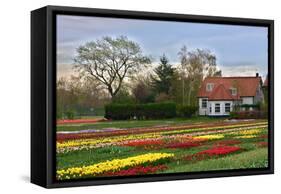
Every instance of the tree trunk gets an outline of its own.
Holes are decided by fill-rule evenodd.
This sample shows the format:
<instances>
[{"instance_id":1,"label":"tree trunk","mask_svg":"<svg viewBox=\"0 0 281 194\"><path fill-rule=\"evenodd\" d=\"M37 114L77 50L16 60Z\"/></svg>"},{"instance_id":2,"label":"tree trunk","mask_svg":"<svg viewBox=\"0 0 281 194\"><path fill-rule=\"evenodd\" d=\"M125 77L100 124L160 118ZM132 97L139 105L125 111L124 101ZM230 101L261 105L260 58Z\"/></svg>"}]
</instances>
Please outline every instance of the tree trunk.
<instances>
[{"instance_id":1,"label":"tree trunk","mask_svg":"<svg viewBox=\"0 0 281 194\"><path fill-rule=\"evenodd\" d=\"M108 88L108 91L111 96L111 99L113 99L115 95L113 92L112 87L110 86L106 87Z\"/></svg>"}]
</instances>

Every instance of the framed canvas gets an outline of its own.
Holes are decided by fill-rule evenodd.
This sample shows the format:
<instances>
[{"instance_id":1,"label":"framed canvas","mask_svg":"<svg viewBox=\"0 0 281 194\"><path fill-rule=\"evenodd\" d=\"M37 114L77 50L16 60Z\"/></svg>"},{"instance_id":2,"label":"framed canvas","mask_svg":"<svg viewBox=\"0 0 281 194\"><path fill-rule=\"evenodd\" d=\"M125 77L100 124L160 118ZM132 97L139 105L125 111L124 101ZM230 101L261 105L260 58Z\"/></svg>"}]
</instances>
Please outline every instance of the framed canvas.
<instances>
[{"instance_id":1,"label":"framed canvas","mask_svg":"<svg viewBox=\"0 0 281 194\"><path fill-rule=\"evenodd\" d=\"M273 142L274 89L273 84L274 48L274 22L270 20L144 12L51 6L47 6L31 12L31 182L47 188L156 181L266 174L274 173Z\"/></svg>"}]
</instances>

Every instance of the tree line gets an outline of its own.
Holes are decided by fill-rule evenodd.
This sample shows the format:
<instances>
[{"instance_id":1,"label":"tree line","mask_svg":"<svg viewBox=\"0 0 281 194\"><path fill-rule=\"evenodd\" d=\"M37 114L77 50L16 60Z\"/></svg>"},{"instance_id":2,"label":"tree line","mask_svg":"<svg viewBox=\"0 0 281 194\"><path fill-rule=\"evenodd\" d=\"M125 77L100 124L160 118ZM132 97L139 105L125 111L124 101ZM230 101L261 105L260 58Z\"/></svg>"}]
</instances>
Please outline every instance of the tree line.
<instances>
[{"instance_id":1,"label":"tree line","mask_svg":"<svg viewBox=\"0 0 281 194\"><path fill-rule=\"evenodd\" d=\"M179 104L193 106L197 106L197 93L204 78L208 76L221 76L221 72L217 67L217 58L212 52L206 49L198 49L190 50L184 45L178 53L179 64L171 64L164 52L159 58L159 64L156 66L151 63L155 60L150 56L144 55L139 44L131 40L124 36L121 36L116 38L106 37L84 44L77 48L77 54L74 60L74 70L77 76L72 76L69 78L60 78L57 82L57 117L72 116L73 112L82 112L86 114L90 111L102 107L110 102L119 104L126 103L139 103L139 104L171 101Z\"/></svg>"}]
</instances>

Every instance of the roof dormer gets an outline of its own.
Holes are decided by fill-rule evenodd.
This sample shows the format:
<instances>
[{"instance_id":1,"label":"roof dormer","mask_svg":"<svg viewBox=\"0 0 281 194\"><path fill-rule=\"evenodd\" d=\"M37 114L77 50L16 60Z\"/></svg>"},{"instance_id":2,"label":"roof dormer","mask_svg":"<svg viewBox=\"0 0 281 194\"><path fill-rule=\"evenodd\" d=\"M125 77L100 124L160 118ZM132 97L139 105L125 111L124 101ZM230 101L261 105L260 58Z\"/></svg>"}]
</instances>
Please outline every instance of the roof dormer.
<instances>
[{"instance_id":1,"label":"roof dormer","mask_svg":"<svg viewBox=\"0 0 281 194\"><path fill-rule=\"evenodd\" d=\"M207 92L211 92L213 90L214 86L214 84L212 83L207 83L206 86L206 90Z\"/></svg>"},{"instance_id":2,"label":"roof dormer","mask_svg":"<svg viewBox=\"0 0 281 194\"><path fill-rule=\"evenodd\" d=\"M236 96L237 94L237 88L232 87L231 89L230 87L230 92L232 96Z\"/></svg>"}]
</instances>

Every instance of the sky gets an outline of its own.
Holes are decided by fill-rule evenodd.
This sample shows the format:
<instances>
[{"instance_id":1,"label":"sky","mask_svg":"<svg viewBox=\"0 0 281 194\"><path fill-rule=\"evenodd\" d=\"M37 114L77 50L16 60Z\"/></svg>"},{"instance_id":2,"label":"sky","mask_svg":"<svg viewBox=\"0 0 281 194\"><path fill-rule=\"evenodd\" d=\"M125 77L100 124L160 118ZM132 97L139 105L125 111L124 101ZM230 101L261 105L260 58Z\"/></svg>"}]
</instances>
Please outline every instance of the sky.
<instances>
[{"instance_id":1,"label":"sky","mask_svg":"<svg viewBox=\"0 0 281 194\"><path fill-rule=\"evenodd\" d=\"M188 50L192 50L198 48L203 49L207 49L217 56L217 60L218 68L222 70L223 76L254 76L257 71L264 79L266 77L268 64L267 60L268 56L267 27L257 27L233 25L212 24L164 21L108 18L100 17L96 17L59 15L57 18L57 68L59 77L73 73L72 67L74 63L73 59L76 55L76 48L90 41L94 41L105 36L117 37L123 35L136 42L140 45L144 54L154 57L153 64L158 64L160 55L166 54L171 64L179 64L180 61L177 55L183 45L187 46Z\"/></svg>"}]
</instances>

